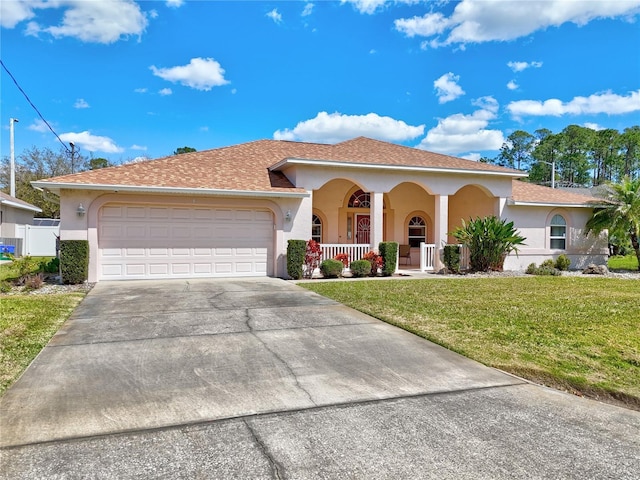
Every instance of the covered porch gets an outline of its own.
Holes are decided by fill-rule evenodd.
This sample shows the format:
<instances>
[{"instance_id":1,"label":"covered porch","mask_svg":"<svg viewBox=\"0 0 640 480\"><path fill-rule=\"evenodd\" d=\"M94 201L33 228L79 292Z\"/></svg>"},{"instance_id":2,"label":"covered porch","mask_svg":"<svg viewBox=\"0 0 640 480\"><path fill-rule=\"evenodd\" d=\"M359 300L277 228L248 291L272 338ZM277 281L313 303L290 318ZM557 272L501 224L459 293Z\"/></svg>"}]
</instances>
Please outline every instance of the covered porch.
<instances>
[{"instance_id":1,"label":"covered porch","mask_svg":"<svg viewBox=\"0 0 640 480\"><path fill-rule=\"evenodd\" d=\"M340 253L346 253L351 261L360 259L369 251L376 251L381 241L393 241L402 246L403 255L398 258L398 269L437 271L442 268L442 249L445 244L456 242L449 234L465 220L479 216L495 215L499 216L505 199L494 195L486 188L477 184L457 185L451 194L437 193L424 183L404 181L396 184L387 191L368 191L356 182L346 179L333 179L312 192L312 233L311 238L322 245L323 258L333 258Z\"/></svg>"}]
</instances>

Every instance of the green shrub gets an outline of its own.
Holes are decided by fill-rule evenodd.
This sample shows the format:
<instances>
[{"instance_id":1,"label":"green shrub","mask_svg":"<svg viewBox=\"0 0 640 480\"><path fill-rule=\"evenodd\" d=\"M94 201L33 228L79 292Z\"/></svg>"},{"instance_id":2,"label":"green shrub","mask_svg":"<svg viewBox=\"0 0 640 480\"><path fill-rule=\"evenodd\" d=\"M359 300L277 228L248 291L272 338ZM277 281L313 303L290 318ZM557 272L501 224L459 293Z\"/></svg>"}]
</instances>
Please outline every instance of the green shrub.
<instances>
[{"instance_id":1,"label":"green shrub","mask_svg":"<svg viewBox=\"0 0 640 480\"><path fill-rule=\"evenodd\" d=\"M561 254L556 260L555 264L555 268L561 271L566 271L570 268L571 261L566 254Z\"/></svg>"},{"instance_id":2,"label":"green shrub","mask_svg":"<svg viewBox=\"0 0 640 480\"><path fill-rule=\"evenodd\" d=\"M519 235L512 222L507 222L506 218L502 220L495 216L490 216L482 218L479 217L467 223L462 219L462 226L455 229L451 234L460 244L469 246L470 267L472 271L502 271L506 256L511 252L518 252L517 246L524 245L525 238Z\"/></svg>"},{"instance_id":3,"label":"green shrub","mask_svg":"<svg viewBox=\"0 0 640 480\"><path fill-rule=\"evenodd\" d=\"M47 262L46 260L41 261L39 265L39 270L45 273L58 273L59 271L59 258L55 257L53 258Z\"/></svg>"},{"instance_id":4,"label":"green shrub","mask_svg":"<svg viewBox=\"0 0 640 480\"><path fill-rule=\"evenodd\" d=\"M444 248L443 257L444 263L447 269L451 273L460 273L460 245L445 245Z\"/></svg>"},{"instance_id":5,"label":"green shrub","mask_svg":"<svg viewBox=\"0 0 640 480\"><path fill-rule=\"evenodd\" d=\"M561 272L554 267L545 266L541 265L540 267L536 269L535 274L535 275L544 276L557 276L561 275Z\"/></svg>"},{"instance_id":6,"label":"green shrub","mask_svg":"<svg viewBox=\"0 0 640 480\"><path fill-rule=\"evenodd\" d=\"M537 269L537 265L534 263L530 263L525 271L526 274L534 275Z\"/></svg>"},{"instance_id":7,"label":"green shrub","mask_svg":"<svg viewBox=\"0 0 640 480\"><path fill-rule=\"evenodd\" d=\"M327 259L322 261L319 268L324 278L338 278L342 273L344 266L342 262L338 260L332 259Z\"/></svg>"},{"instance_id":8,"label":"green shrub","mask_svg":"<svg viewBox=\"0 0 640 480\"><path fill-rule=\"evenodd\" d=\"M555 268L555 262L551 259L546 259L548 260L544 260L540 265L540 268Z\"/></svg>"},{"instance_id":9,"label":"green shrub","mask_svg":"<svg viewBox=\"0 0 640 480\"><path fill-rule=\"evenodd\" d=\"M288 240L287 253L287 274L293 279L297 280L302 278L303 274L303 265L305 260L306 244L306 240Z\"/></svg>"},{"instance_id":10,"label":"green shrub","mask_svg":"<svg viewBox=\"0 0 640 480\"><path fill-rule=\"evenodd\" d=\"M89 252L89 245L87 240L62 240L60 243L60 262L63 284L79 284L84 282L88 276Z\"/></svg>"},{"instance_id":11,"label":"green shrub","mask_svg":"<svg viewBox=\"0 0 640 480\"><path fill-rule=\"evenodd\" d=\"M350 270L353 277L359 278L360 277L364 277L370 274L371 270L371 263L366 260L357 260L350 263Z\"/></svg>"},{"instance_id":12,"label":"green shrub","mask_svg":"<svg viewBox=\"0 0 640 480\"><path fill-rule=\"evenodd\" d=\"M0 293L7 293L11 291L12 287L11 283L8 282L3 280L4 281L0 281Z\"/></svg>"},{"instance_id":13,"label":"green shrub","mask_svg":"<svg viewBox=\"0 0 640 480\"><path fill-rule=\"evenodd\" d=\"M394 274L397 266L398 244L397 242L380 242L378 248L380 257L382 257L383 265L381 271L383 276L390 276Z\"/></svg>"}]
</instances>

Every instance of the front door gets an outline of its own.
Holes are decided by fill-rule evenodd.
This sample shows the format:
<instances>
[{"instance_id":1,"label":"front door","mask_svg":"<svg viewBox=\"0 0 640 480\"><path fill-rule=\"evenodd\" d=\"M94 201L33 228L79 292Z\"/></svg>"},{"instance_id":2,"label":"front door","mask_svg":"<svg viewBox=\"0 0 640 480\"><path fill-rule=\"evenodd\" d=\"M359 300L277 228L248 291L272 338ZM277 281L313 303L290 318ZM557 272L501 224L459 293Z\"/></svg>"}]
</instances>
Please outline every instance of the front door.
<instances>
[{"instance_id":1,"label":"front door","mask_svg":"<svg viewBox=\"0 0 640 480\"><path fill-rule=\"evenodd\" d=\"M357 214L356 217L356 240L355 238L357 244L370 244L370 215Z\"/></svg>"}]
</instances>

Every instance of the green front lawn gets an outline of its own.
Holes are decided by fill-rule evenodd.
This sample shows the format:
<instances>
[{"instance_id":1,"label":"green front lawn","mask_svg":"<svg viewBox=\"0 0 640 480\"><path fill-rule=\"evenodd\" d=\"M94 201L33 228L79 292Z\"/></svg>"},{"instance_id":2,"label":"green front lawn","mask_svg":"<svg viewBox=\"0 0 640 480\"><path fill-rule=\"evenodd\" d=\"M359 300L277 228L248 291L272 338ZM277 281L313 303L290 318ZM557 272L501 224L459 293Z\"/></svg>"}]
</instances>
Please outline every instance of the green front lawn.
<instances>
[{"instance_id":1,"label":"green front lawn","mask_svg":"<svg viewBox=\"0 0 640 480\"><path fill-rule=\"evenodd\" d=\"M419 335L480 362L547 385L598 398L621 401L640 410L640 279L549 277L437 278L420 280L347 281L300 283L304 287Z\"/></svg>"},{"instance_id":2,"label":"green front lawn","mask_svg":"<svg viewBox=\"0 0 640 480\"><path fill-rule=\"evenodd\" d=\"M609 258L608 263L608 268L612 270L627 270L638 271L638 261L634 253L629 255L623 256L613 256Z\"/></svg>"},{"instance_id":3,"label":"green front lawn","mask_svg":"<svg viewBox=\"0 0 640 480\"><path fill-rule=\"evenodd\" d=\"M0 395L16 380L36 356L84 297L85 293L69 293L65 294L39 295L0 295Z\"/></svg>"}]
</instances>

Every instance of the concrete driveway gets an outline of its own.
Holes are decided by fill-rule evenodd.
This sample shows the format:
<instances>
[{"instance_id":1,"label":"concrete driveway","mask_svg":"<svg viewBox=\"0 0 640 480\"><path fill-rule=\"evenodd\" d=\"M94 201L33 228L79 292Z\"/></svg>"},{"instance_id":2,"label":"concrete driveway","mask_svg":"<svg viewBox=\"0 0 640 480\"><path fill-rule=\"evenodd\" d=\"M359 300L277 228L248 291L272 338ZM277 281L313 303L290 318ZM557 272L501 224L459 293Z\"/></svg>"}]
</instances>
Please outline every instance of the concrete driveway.
<instances>
[{"instance_id":1,"label":"concrete driveway","mask_svg":"<svg viewBox=\"0 0 640 480\"><path fill-rule=\"evenodd\" d=\"M408 333L279 279L119 282L99 283L0 403L0 440L3 478L556 478L638 478L640 474L640 413L583 399L534 385L469 360Z\"/></svg>"}]
</instances>

